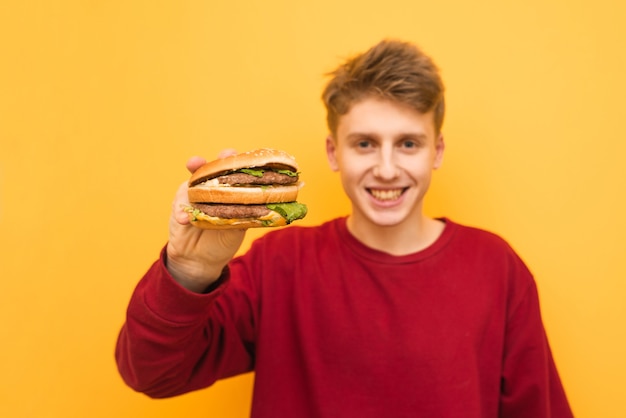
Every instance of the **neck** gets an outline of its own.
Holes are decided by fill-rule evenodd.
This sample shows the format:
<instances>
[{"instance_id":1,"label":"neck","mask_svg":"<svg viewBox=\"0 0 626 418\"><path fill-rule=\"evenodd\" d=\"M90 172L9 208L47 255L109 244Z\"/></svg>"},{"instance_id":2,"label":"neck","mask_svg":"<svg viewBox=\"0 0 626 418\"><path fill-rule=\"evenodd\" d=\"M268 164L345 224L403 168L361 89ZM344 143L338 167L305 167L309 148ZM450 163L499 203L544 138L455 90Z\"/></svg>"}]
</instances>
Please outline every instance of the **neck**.
<instances>
[{"instance_id":1,"label":"neck","mask_svg":"<svg viewBox=\"0 0 626 418\"><path fill-rule=\"evenodd\" d=\"M365 245L371 248L393 255L399 256L414 253L424 249L434 243L441 234L446 225L441 221L430 218L422 214L420 216L397 225L387 226L376 225L368 220L357 219L354 213L347 219L347 227L351 234Z\"/></svg>"}]
</instances>

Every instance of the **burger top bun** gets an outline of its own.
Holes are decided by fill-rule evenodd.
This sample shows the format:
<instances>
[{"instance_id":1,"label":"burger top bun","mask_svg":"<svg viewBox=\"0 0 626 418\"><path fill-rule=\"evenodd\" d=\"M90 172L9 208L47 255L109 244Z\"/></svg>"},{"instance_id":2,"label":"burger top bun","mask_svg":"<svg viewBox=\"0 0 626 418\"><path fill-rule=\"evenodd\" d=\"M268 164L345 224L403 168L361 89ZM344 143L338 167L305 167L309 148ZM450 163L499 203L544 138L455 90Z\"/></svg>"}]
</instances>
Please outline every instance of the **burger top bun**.
<instances>
[{"instance_id":1,"label":"burger top bun","mask_svg":"<svg viewBox=\"0 0 626 418\"><path fill-rule=\"evenodd\" d=\"M293 156L281 150L264 148L252 151L245 152L212 161L208 162L196 170L189 179L189 186L193 186L206 180L217 176L229 171L243 168L260 167L271 167L279 169L286 169L294 171L298 171L298 166Z\"/></svg>"}]
</instances>

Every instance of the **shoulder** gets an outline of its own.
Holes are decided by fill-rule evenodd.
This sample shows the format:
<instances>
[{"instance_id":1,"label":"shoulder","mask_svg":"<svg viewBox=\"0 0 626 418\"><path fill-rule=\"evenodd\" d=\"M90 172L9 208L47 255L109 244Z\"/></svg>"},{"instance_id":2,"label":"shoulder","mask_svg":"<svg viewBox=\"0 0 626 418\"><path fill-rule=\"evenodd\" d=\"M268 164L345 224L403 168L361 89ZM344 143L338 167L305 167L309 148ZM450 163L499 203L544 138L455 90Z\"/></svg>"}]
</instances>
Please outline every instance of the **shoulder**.
<instances>
[{"instance_id":1,"label":"shoulder","mask_svg":"<svg viewBox=\"0 0 626 418\"><path fill-rule=\"evenodd\" d=\"M518 270L526 274L530 272L521 257L509 242L499 234L483 228L459 224L446 218L447 225L451 230L451 236L449 244L449 249L459 256L467 261L471 259L478 260L491 266L498 266L510 269Z\"/></svg>"},{"instance_id":2,"label":"shoulder","mask_svg":"<svg viewBox=\"0 0 626 418\"><path fill-rule=\"evenodd\" d=\"M476 250L513 251L512 247L507 240L498 234L489 230L478 227L461 224L447 219L445 219L447 227L451 229L453 240L462 245Z\"/></svg>"},{"instance_id":3,"label":"shoulder","mask_svg":"<svg viewBox=\"0 0 626 418\"><path fill-rule=\"evenodd\" d=\"M327 236L330 234L336 234L341 225L342 218L337 218L315 226L292 225L271 230L260 239L274 241L299 239L304 238L313 238Z\"/></svg>"},{"instance_id":4,"label":"shoulder","mask_svg":"<svg viewBox=\"0 0 626 418\"><path fill-rule=\"evenodd\" d=\"M258 274L266 270L274 273L278 271L286 272L312 263L316 263L342 251L340 242L338 238L341 221L339 218L317 226L310 226L292 225L276 229L272 229L253 241L249 249L234 260L233 265L242 266Z\"/></svg>"},{"instance_id":5,"label":"shoulder","mask_svg":"<svg viewBox=\"0 0 626 418\"><path fill-rule=\"evenodd\" d=\"M279 249L284 249L293 254L301 248L305 251L322 248L326 245L336 241L342 227L343 218L337 218L316 226L309 226L293 225L269 231L259 238L254 241L251 248L257 250L262 248L267 249Z\"/></svg>"},{"instance_id":6,"label":"shoulder","mask_svg":"<svg viewBox=\"0 0 626 418\"><path fill-rule=\"evenodd\" d=\"M534 276L525 262L508 241L498 234L489 230L472 226L458 224L448 220L450 228L454 230L446 253L447 261L462 269L465 275L478 277L486 279L488 283L483 282L485 286L492 285L499 289L498 294L507 295L508 303L516 304L515 300L520 301L534 285Z\"/></svg>"}]
</instances>

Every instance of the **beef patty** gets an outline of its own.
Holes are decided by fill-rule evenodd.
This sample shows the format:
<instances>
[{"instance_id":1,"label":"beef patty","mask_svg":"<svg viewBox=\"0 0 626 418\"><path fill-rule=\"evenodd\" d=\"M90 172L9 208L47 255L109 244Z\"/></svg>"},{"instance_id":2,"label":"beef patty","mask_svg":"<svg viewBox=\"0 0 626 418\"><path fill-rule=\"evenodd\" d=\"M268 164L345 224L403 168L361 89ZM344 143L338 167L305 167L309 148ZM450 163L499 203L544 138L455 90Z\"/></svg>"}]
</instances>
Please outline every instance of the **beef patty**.
<instances>
[{"instance_id":1,"label":"beef patty","mask_svg":"<svg viewBox=\"0 0 626 418\"><path fill-rule=\"evenodd\" d=\"M221 184L240 185L253 184L290 184L298 182L298 176L291 176L273 171L265 171L262 177L259 177L244 173L238 172L224 175L217 177L218 182Z\"/></svg>"},{"instance_id":2,"label":"beef patty","mask_svg":"<svg viewBox=\"0 0 626 418\"><path fill-rule=\"evenodd\" d=\"M254 205L244 205L216 204L194 203L190 203L193 207L200 210L210 216L228 219L253 218L258 218L268 214L270 211L264 204Z\"/></svg>"}]
</instances>

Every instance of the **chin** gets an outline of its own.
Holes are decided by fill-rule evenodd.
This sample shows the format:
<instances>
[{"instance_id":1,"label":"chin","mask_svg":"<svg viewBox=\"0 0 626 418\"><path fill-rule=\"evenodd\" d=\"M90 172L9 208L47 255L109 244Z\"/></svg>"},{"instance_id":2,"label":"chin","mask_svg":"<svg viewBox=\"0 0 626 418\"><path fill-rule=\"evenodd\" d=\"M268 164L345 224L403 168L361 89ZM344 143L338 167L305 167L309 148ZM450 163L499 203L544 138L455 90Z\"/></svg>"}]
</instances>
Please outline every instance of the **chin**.
<instances>
[{"instance_id":1,"label":"chin","mask_svg":"<svg viewBox=\"0 0 626 418\"><path fill-rule=\"evenodd\" d=\"M406 224L411 222L411 220L416 218L406 213L393 213L381 211L377 211L372 213L364 213L365 217L369 223L379 227L395 227Z\"/></svg>"}]
</instances>

